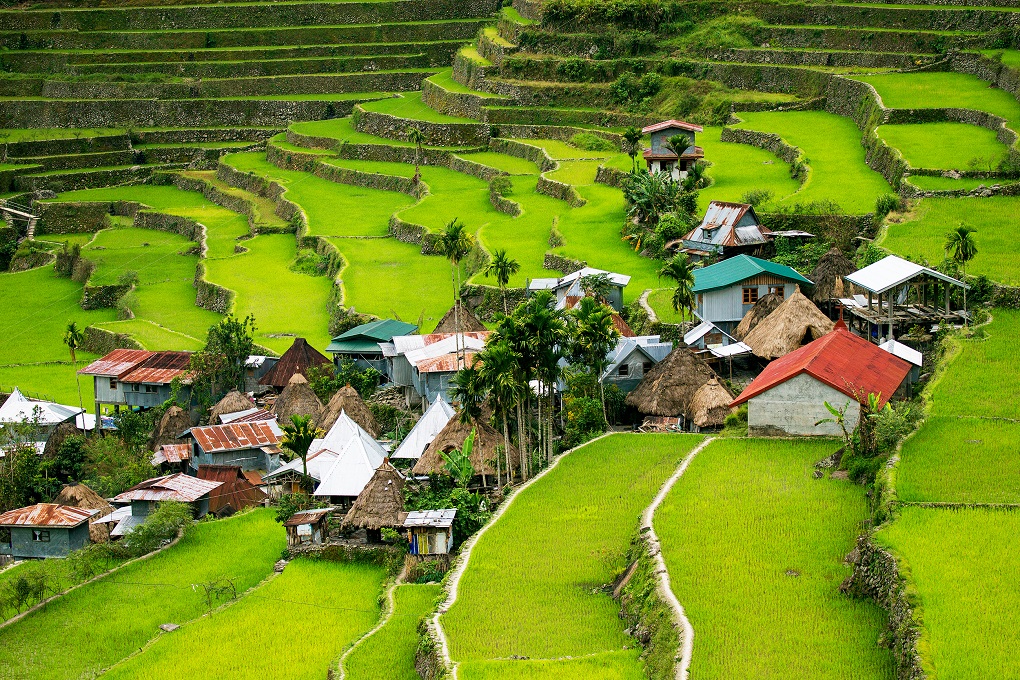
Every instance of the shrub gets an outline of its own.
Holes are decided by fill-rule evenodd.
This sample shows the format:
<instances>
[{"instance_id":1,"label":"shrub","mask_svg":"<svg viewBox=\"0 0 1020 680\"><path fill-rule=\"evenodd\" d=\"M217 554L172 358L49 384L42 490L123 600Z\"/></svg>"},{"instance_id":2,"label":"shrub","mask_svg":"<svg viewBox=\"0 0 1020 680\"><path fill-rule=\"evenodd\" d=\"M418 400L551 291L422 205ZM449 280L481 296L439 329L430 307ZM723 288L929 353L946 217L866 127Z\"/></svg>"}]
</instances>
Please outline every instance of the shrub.
<instances>
[{"instance_id":1,"label":"shrub","mask_svg":"<svg viewBox=\"0 0 1020 680\"><path fill-rule=\"evenodd\" d=\"M754 17L735 15L729 15L703 23L696 29L678 41L680 46L688 51L701 52L715 50L753 47L765 26L764 22Z\"/></svg>"},{"instance_id":2,"label":"shrub","mask_svg":"<svg viewBox=\"0 0 1020 680\"><path fill-rule=\"evenodd\" d=\"M573 135L570 140L570 144L578 148L590 151L614 151L618 149L615 144L609 140L589 132L584 132Z\"/></svg>"},{"instance_id":3,"label":"shrub","mask_svg":"<svg viewBox=\"0 0 1020 680\"><path fill-rule=\"evenodd\" d=\"M750 190L744 193L741 198L741 202L749 204L753 207L757 208L766 205L772 201L774 197L774 193L770 190L766 189Z\"/></svg>"},{"instance_id":4,"label":"shrub","mask_svg":"<svg viewBox=\"0 0 1020 680\"><path fill-rule=\"evenodd\" d=\"M140 556L156 549L175 538L178 534L191 524L193 519L190 505L177 502L168 501L161 503L153 513L149 515L144 523L134 528L124 539L123 546L131 556Z\"/></svg>"},{"instance_id":5,"label":"shrub","mask_svg":"<svg viewBox=\"0 0 1020 680\"><path fill-rule=\"evenodd\" d=\"M898 196L894 194L885 194L880 196L876 199L875 212L876 221L879 221L891 212L901 210L902 208L902 199Z\"/></svg>"}]
</instances>

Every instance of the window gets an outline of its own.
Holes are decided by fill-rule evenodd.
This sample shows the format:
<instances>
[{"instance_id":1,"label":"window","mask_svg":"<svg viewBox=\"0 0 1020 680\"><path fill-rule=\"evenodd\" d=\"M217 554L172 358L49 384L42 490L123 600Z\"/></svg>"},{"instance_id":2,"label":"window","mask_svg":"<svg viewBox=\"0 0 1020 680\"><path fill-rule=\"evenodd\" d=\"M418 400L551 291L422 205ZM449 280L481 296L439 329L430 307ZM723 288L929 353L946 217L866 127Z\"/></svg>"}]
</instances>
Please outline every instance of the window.
<instances>
[{"instance_id":1,"label":"window","mask_svg":"<svg viewBox=\"0 0 1020 680\"><path fill-rule=\"evenodd\" d=\"M750 287L748 288L743 288L743 304L755 304L758 300L759 291L757 287Z\"/></svg>"},{"instance_id":2,"label":"window","mask_svg":"<svg viewBox=\"0 0 1020 680\"><path fill-rule=\"evenodd\" d=\"M118 386L118 383L116 378L109 378L109 388L112 390L116 390Z\"/></svg>"},{"instance_id":3,"label":"window","mask_svg":"<svg viewBox=\"0 0 1020 680\"><path fill-rule=\"evenodd\" d=\"M50 542L50 532L47 530L32 530L32 540L35 542Z\"/></svg>"},{"instance_id":4,"label":"window","mask_svg":"<svg viewBox=\"0 0 1020 680\"><path fill-rule=\"evenodd\" d=\"M646 374L651 370L653 366L653 362L644 362L643 365L643 373Z\"/></svg>"},{"instance_id":5,"label":"window","mask_svg":"<svg viewBox=\"0 0 1020 680\"><path fill-rule=\"evenodd\" d=\"M135 384L131 384L131 391L135 392L139 392L140 390L140 385L136 383Z\"/></svg>"},{"instance_id":6,"label":"window","mask_svg":"<svg viewBox=\"0 0 1020 680\"><path fill-rule=\"evenodd\" d=\"M156 393L158 389L158 385L154 385L146 384L145 387L145 392L148 393Z\"/></svg>"},{"instance_id":7,"label":"window","mask_svg":"<svg viewBox=\"0 0 1020 680\"><path fill-rule=\"evenodd\" d=\"M785 286L770 286L769 293L772 294L777 294L781 298L785 298Z\"/></svg>"},{"instance_id":8,"label":"window","mask_svg":"<svg viewBox=\"0 0 1020 680\"><path fill-rule=\"evenodd\" d=\"M629 364L621 364L618 370L618 376L629 376Z\"/></svg>"}]
</instances>

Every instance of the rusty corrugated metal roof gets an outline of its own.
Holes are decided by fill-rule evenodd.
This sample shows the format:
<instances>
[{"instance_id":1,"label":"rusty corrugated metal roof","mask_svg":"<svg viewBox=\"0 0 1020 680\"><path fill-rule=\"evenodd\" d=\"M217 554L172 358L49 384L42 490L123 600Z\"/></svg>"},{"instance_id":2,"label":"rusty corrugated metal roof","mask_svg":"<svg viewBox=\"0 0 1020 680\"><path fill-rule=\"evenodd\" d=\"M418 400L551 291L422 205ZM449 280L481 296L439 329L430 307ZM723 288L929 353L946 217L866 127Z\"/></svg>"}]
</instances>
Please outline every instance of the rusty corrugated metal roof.
<instances>
[{"instance_id":1,"label":"rusty corrugated metal roof","mask_svg":"<svg viewBox=\"0 0 1020 680\"><path fill-rule=\"evenodd\" d=\"M255 422L261 422L275 419L277 417L271 411L264 409L258 409L258 410L243 416L228 421L232 424L236 423Z\"/></svg>"},{"instance_id":2,"label":"rusty corrugated metal roof","mask_svg":"<svg viewBox=\"0 0 1020 680\"><path fill-rule=\"evenodd\" d=\"M0 526L15 526L60 527L73 528L85 522L100 511L64 505L44 503L11 510L0 516Z\"/></svg>"},{"instance_id":3,"label":"rusty corrugated metal roof","mask_svg":"<svg viewBox=\"0 0 1020 680\"><path fill-rule=\"evenodd\" d=\"M124 383L145 383L168 384L176 377L189 372L191 353L179 351L162 351L154 353L121 379Z\"/></svg>"},{"instance_id":4,"label":"rusty corrugated metal roof","mask_svg":"<svg viewBox=\"0 0 1020 680\"><path fill-rule=\"evenodd\" d=\"M475 364L475 352L467 351L465 354L465 361L461 364L456 353L447 354L419 361L416 365L418 373L455 372L464 366L471 366Z\"/></svg>"},{"instance_id":5,"label":"rusty corrugated metal roof","mask_svg":"<svg viewBox=\"0 0 1020 680\"><path fill-rule=\"evenodd\" d=\"M135 500L144 501L168 501L193 502L221 486L222 482L207 481L181 473L154 478L141 483L117 496L113 500L121 503Z\"/></svg>"},{"instance_id":6,"label":"rusty corrugated metal roof","mask_svg":"<svg viewBox=\"0 0 1020 680\"><path fill-rule=\"evenodd\" d=\"M228 505L235 511L250 507L259 503L267 498L266 494L250 482L239 466L221 465L201 465L198 469L198 479L219 482L223 484L210 498L210 512L217 513Z\"/></svg>"},{"instance_id":7,"label":"rusty corrugated metal roof","mask_svg":"<svg viewBox=\"0 0 1020 680\"><path fill-rule=\"evenodd\" d=\"M163 463L170 463L177 464L191 459L191 445L188 443L170 444L163 445L157 449L152 458L152 465L157 466Z\"/></svg>"},{"instance_id":8,"label":"rusty corrugated metal roof","mask_svg":"<svg viewBox=\"0 0 1020 680\"><path fill-rule=\"evenodd\" d=\"M120 378L129 373L143 361L152 356L153 352L144 350L122 349L116 349L78 371L79 374L105 376Z\"/></svg>"},{"instance_id":9,"label":"rusty corrugated metal roof","mask_svg":"<svg viewBox=\"0 0 1020 680\"><path fill-rule=\"evenodd\" d=\"M323 517L331 513L335 508L325 508L303 511L296 513L284 523L284 527L289 527L298 526L302 524L309 524L317 522Z\"/></svg>"},{"instance_id":10,"label":"rusty corrugated metal roof","mask_svg":"<svg viewBox=\"0 0 1020 680\"><path fill-rule=\"evenodd\" d=\"M195 427L190 430L191 434L205 453L210 453L251 448L258 448L278 445L279 437L270 425L270 421L257 421Z\"/></svg>"}]
</instances>

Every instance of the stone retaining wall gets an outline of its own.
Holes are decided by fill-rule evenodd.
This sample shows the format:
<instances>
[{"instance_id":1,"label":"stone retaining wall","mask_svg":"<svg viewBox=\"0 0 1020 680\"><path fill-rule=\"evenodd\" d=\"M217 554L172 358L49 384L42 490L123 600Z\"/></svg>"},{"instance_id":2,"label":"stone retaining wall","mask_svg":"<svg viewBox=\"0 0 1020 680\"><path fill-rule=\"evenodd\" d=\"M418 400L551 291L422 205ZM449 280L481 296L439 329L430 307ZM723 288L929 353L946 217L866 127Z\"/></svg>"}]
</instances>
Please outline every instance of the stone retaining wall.
<instances>
[{"instance_id":1,"label":"stone retaining wall","mask_svg":"<svg viewBox=\"0 0 1020 680\"><path fill-rule=\"evenodd\" d=\"M131 143L128 135L109 135L93 137L70 137L63 139L11 142L0 145L0 158L6 153L6 158L21 158L76 154L83 154L116 151L122 151L130 149Z\"/></svg>"},{"instance_id":2,"label":"stone retaining wall","mask_svg":"<svg viewBox=\"0 0 1020 680\"><path fill-rule=\"evenodd\" d=\"M470 160L470 156L462 156L452 155L449 166L451 170L471 175L487 182L491 182L496 177L509 174L501 170Z\"/></svg>"},{"instance_id":3,"label":"stone retaining wall","mask_svg":"<svg viewBox=\"0 0 1020 680\"><path fill-rule=\"evenodd\" d=\"M407 141L407 131L409 127L416 127L421 130L425 138L425 144L431 146L480 146L487 143L489 135L488 126L480 124L466 123L438 123L410 120L387 114L366 111L357 105L354 118L355 128L360 132L384 138Z\"/></svg>"},{"instance_id":4,"label":"stone retaining wall","mask_svg":"<svg viewBox=\"0 0 1020 680\"><path fill-rule=\"evenodd\" d=\"M111 202L52 203L36 201L32 205L33 212L40 218L36 231L37 235L91 232L98 231L106 226L106 216L111 214Z\"/></svg>"},{"instance_id":5,"label":"stone retaining wall","mask_svg":"<svg viewBox=\"0 0 1020 680\"><path fill-rule=\"evenodd\" d=\"M596 173L595 182L601 184L618 188L622 188L626 179L630 173L611 167L600 165Z\"/></svg>"},{"instance_id":6,"label":"stone retaining wall","mask_svg":"<svg viewBox=\"0 0 1020 680\"><path fill-rule=\"evenodd\" d=\"M429 192L424 182L416 182L412 178L366 172L358 170L340 167L323 162L319 154L296 152L270 144L267 148L267 161L274 165L283 169L307 172L331 182L380 190L400 192L420 199Z\"/></svg>"},{"instance_id":7,"label":"stone retaining wall","mask_svg":"<svg viewBox=\"0 0 1020 680\"><path fill-rule=\"evenodd\" d=\"M556 198L564 201L575 208L584 206L587 202L577 191L575 187L572 185L550 179L543 175L539 177L536 187L536 192Z\"/></svg>"},{"instance_id":8,"label":"stone retaining wall","mask_svg":"<svg viewBox=\"0 0 1020 680\"><path fill-rule=\"evenodd\" d=\"M566 275L582 269L587 266L586 262L577 260L551 253L545 253L543 261L543 268L561 272Z\"/></svg>"},{"instance_id":9,"label":"stone retaining wall","mask_svg":"<svg viewBox=\"0 0 1020 680\"><path fill-rule=\"evenodd\" d=\"M543 171L552 170L558 167L556 163L542 148L507 139L492 138L489 143L489 147L492 151L524 159L533 162Z\"/></svg>"},{"instance_id":10,"label":"stone retaining wall","mask_svg":"<svg viewBox=\"0 0 1020 680\"><path fill-rule=\"evenodd\" d=\"M80 349L98 355L104 355L116 349L145 349L131 335L118 333L94 326L89 326L84 329L85 339Z\"/></svg>"}]
</instances>

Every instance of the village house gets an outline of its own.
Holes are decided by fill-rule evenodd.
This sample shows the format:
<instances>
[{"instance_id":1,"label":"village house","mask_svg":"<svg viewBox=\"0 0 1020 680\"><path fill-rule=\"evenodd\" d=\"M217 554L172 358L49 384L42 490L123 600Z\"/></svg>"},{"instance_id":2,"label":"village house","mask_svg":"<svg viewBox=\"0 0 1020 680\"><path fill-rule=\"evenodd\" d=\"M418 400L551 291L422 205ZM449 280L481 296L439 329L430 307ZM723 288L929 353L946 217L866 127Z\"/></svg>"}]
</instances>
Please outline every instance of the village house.
<instances>
[{"instance_id":1,"label":"village house","mask_svg":"<svg viewBox=\"0 0 1020 680\"><path fill-rule=\"evenodd\" d=\"M294 548L303 546L320 545L328 538L328 518L335 508L321 508L297 512L284 523L287 537L288 548Z\"/></svg>"},{"instance_id":2,"label":"village house","mask_svg":"<svg viewBox=\"0 0 1020 680\"><path fill-rule=\"evenodd\" d=\"M344 517L342 528L350 530L365 529L367 543L378 543L382 541L381 530L385 528L394 529L402 527L404 500L403 492L405 480L404 475L390 464L389 460L385 459Z\"/></svg>"},{"instance_id":3,"label":"village house","mask_svg":"<svg viewBox=\"0 0 1020 680\"><path fill-rule=\"evenodd\" d=\"M879 407L883 407L899 388L911 370L911 364L851 333L843 322L839 321L832 332L771 362L758 377L747 386L731 406L748 405L749 433L753 436L817 435L824 436L838 436L843 434L838 423L820 421L833 418L825 403L839 409L845 409L845 426L849 432L855 428L860 418L862 403L867 403L869 394L879 395Z\"/></svg>"},{"instance_id":4,"label":"village house","mask_svg":"<svg viewBox=\"0 0 1020 680\"><path fill-rule=\"evenodd\" d=\"M390 458L396 459L415 460L420 458L426 449L436 437L446 426L455 413L453 409L441 395L429 407L404 438Z\"/></svg>"},{"instance_id":5,"label":"village house","mask_svg":"<svg viewBox=\"0 0 1020 680\"><path fill-rule=\"evenodd\" d=\"M642 153L650 173L666 173L675 181L685 178L690 167L705 156L702 147L696 146L696 134L703 131L702 126L677 120L668 120L642 128L642 133L651 135L651 146ZM684 149L673 149L668 143L670 139L677 136L687 137L687 141Z\"/></svg>"},{"instance_id":6,"label":"village house","mask_svg":"<svg viewBox=\"0 0 1020 680\"><path fill-rule=\"evenodd\" d=\"M251 355L245 360L244 371L244 391L247 392L259 393L265 390L265 386L260 385L260 381L263 376L276 365L278 358L262 355Z\"/></svg>"},{"instance_id":7,"label":"village house","mask_svg":"<svg viewBox=\"0 0 1020 680\"><path fill-rule=\"evenodd\" d=\"M701 223L680 239L666 244L667 249L687 253L692 260L696 261L713 257L724 259L740 254L759 255L763 254L763 246L769 243L772 232L761 224L753 207L748 204L717 201L711 201Z\"/></svg>"},{"instance_id":8,"label":"village house","mask_svg":"<svg viewBox=\"0 0 1020 680\"><path fill-rule=\"evenodd\" d=\"M186 441L185 443L163 444L156 448L150 461L152 466L167 474L178 473L188 473L191 469L192 443Z\"/></svg>"},{"instance_id":9,"label":"village house","mask_svg":"<svg viewBox=\"0 0 1020 680\"><path fill-rule=\"evenodd\" d=\"M393 384L404 387L405 399L408 405L418 406L422 399L430 403L441 396L448 401L452 401L452 388L450 381L459 369L471 365L475 354L483 350L489 331L440 334L397 336L392 340L392 348L385 348L390 364L390 374Z\"/></svg>"},{"instance_id":10,"label":"village house","mask_svg":"<svg viewBox=\"0 0 1020 680\"><path fill-rule=\"evenodd\" d=\"M247 478L240 466L230 465L202 465L198 468L197 479L223 483L210 497L209 512L219 517L229 516L241 510L261 504L268 496L264 493Z\"/></svg>"},{"instance_id":11,"label":"village house","mask_svg":"<svg viewBox=\"0 0 1020 680\"><path fill-rule=\"evenodd\" d=\"M695 313L700 320L710 322L726 334L732 334L735 328L760 298L771 293L783 298L791 294L797 285L812 285L810 281L790 267L747 255L738 255L712 265L695 270L692 291L696 296L696 306ZM727 335L715 337L706 337L705 345L729 344Z\"/></svg>"},{"instance_id":12,"label":"village house","mask_svg":"<svg viewBox=\"0 0 1020 680\"><path fill-rule=\"evenodd\" d=\"M144 523L147 517L156 510L160 503L172 501L190 504L195 519L203 518L209 511L211 494L217 491L224 483L218 481L204 480L181 473L177 473L147 480L114 497L112 503L123 506L108 516L95 522L106 521L117 524L110 533L111 537L121 537L130 532L134 527Z\"/></svg>"},{"instance_id":13,"label":"village house","mask_svg":"<svg viewBox=\"0 0 1020 680\"><path fill-rule=\"evenodd\" d=\"M232 422L225 424L193 427L180 436L192 446L191 465L195 469L203 465L236 465L245 470L263 470L270 472L280 467L280 441L283 434L275 420L253 422Z\"/></svg>"},{"instance_id":14,"label":"village house","mask_svg":"<svg viewBox=\"0 0 1020 680\"><path fill-rule=\"evenodd\" d=\"M89 520L100 511L56 504L45 503L11 510L0 515L0 554L18 559L63 558L73 551L84 547L90 543L90 529Z\"/></svg>"},{"instance_id":15,"label":"village house","mask_svg":"<svg viewBox=\"0 0 1020 680\"><path fill-rule=\"evenodd\" d=\"M259 380L259 385L274 388L279 392L286 388L294 375L299 374L307 378L307 372L311 367L332 366L332 361L311 346L304 338L298 337L281 357L277 361Z\"/></svg>"},{"instance_id":16,"label":"village house","mask_svg":"<svg viewBox=\"0 0 1020 680\"><path fill-rule=\"evenodd\" d=\"M326 350L328 354L332 355L334 364L338 366L345 361L353 361L358 368L373 368L388 379L389 364L379 343L390 343L395 336L403 336L415 333L419 329L413 324L390 319L381 319L357 326L333 338Z\"/></svg>"},{"instance_id":17,"label":"village house","mask_svg":"<svg viewBox=\"0 0 1020 680\"><path fill-rule=\"evenodd\" d=\"M609 290L605 302L617 312L622 311L624 305L623 290L630 282L630 276L590 267L586 267L559 278L540 278L529 280L527 288L529 294L544 290L552 291L556 299L558 309L563 309L566 305L567 297L580 298L586 295L583 278L603 275L607 277L609 285Z\"/></svg>"},{"instance_id":18,"label":"village house","mask_svg":"<svg viewBox=\"0 0 1020 680\"><path fill-rule=\"evenodd\" d=\"M620 337L615 347L608 355L609 362L600 379L601 383L615 385L624 393L628 393L634 389L652 367L667 356L672 349L672 342L660 342L660 335Z\"/></svg>"},{"instance_id":19,"label":"village house","mask_svg":"<svg viewBox=\"0 0 1020 680\"><path fill-rule=\"evenodd\" d=\"M84 411L80 407L67 406L52 402L30 399L25 397L16 386L0 408L0 427L9 424L29 424L31 431L24 434L41 455L47 441L61 424L69 423L81 429L85 428ZM0 451L1 457L4 451Z\"/></svg>"},{"instance_id":20,"label":"village house","mask_svg":"<svg viewBox=\"0 0 1020 680\"><path fill-rule=\"evenodd\" d=\"M626 403L645 416L644 427L649 430L701 431L720 428L731 411L729 404L733 395L721 384L712 368L689 348L677 347L647 373L637 387L626 396Z\"/></svg>"},{"instance_id":21,"label":"village house","mask_svg":"<svg viewBox=\"0 0 1020 680\"><path fill-rule=\"evenodd\" d=\"M102 405L113 406L117 412L122 407L146 409L161 405L171 398L173 381L179 379L181 390L178 398L187 401L190 388L186 383L190 372L190 352L167 351L153 352L142 350L116 349L77 372L81 374L92 376L94 380L95 412L98 421Z\"/></svg>"},{"instance_id":22,"label":"village house","mask_svg":"<svg viewBox=\"0 0 1020 680\"><path fill-rule=\"evenodd\" d=\"M449 554L453 548L453 532L452 525L456 515L457 509L442 509L438 510L409 511L401 526L406 530L409 545L409 554L416 556L443 555Z\"/></svg>"}]
</instances>

